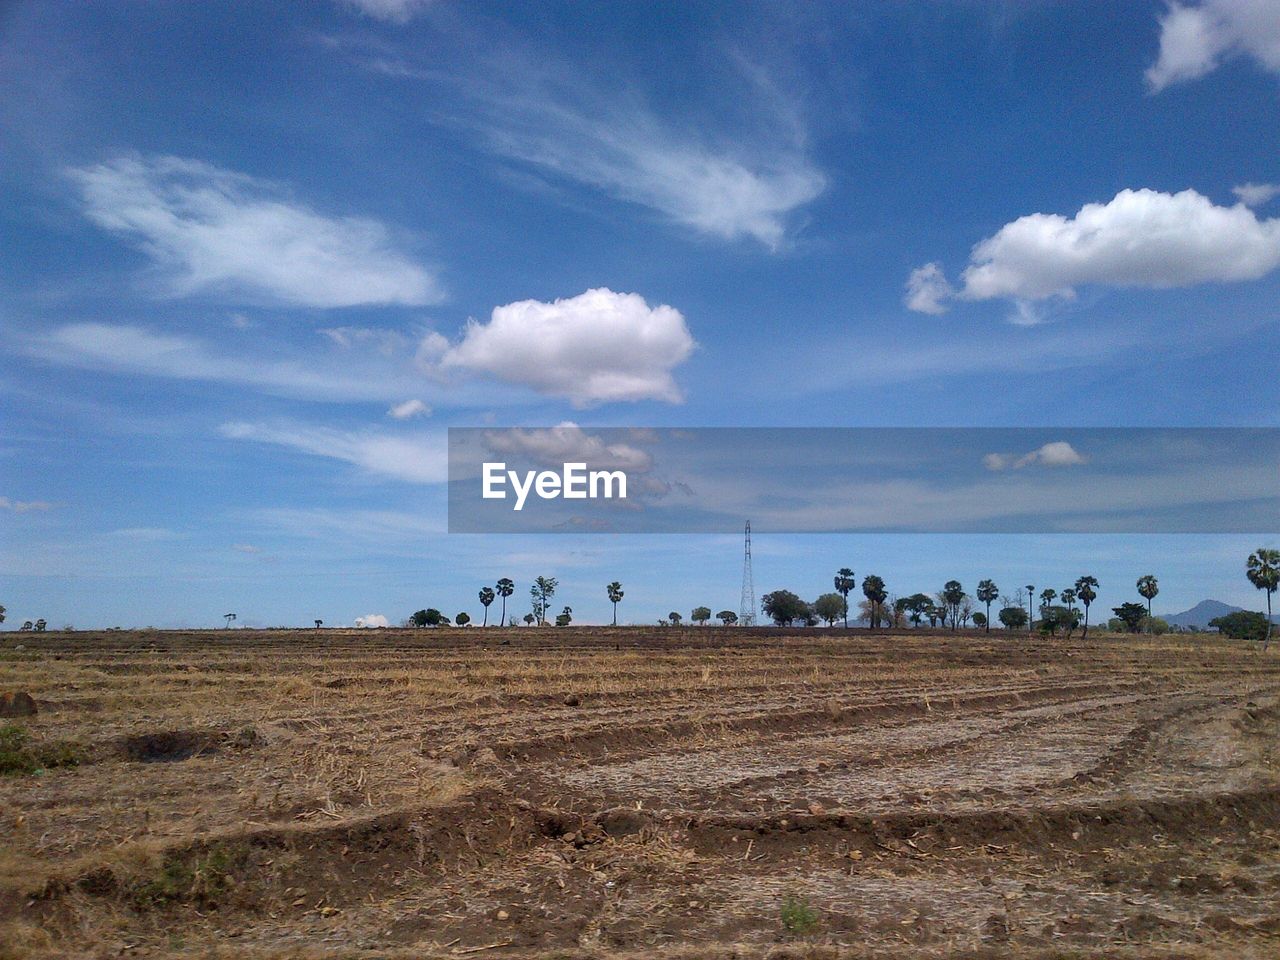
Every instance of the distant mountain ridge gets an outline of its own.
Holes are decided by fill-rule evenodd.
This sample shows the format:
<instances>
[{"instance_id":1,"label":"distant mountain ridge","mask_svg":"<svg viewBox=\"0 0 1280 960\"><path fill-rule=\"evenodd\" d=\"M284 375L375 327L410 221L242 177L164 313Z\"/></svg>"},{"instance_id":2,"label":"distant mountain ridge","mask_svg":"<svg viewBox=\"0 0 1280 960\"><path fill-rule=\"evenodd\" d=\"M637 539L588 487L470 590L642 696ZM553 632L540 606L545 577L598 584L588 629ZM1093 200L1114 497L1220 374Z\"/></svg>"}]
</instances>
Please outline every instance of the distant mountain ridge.
<instances>
[{"instance_id":1,"label":"distant mountain ridge","mask_svg":"<svg viewBox=\"0 0 1280 960\"><path fill-rule=\"evenodd\" d=\"M1190 609L1180 613L1161 617L1172 626L1181 627L1197 626L1203 628L1207 627L1212 619L1245 609L1240 607L1227 604L1217 600L1207 599L1200 602ZM1280 623L1280 613L1272 616L1273 622Z\"/></svg>"}]
</instances>

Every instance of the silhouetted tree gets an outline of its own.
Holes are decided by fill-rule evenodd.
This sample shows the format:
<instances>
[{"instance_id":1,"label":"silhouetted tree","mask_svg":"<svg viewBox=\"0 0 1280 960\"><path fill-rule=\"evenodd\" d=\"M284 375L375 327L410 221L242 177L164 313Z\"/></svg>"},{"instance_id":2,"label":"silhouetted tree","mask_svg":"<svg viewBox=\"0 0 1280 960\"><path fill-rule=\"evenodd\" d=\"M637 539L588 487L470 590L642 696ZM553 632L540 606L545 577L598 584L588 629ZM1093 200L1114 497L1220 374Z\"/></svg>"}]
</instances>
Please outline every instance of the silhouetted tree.
<instances>
[{"instance_id":1,"label":"silhouetted tree","mask_svg":"<svg viewBox=\"0 0 1280 960\"><path fill-rule=\"evenodd\" d=\"M465 612L459 612L454 619L454 622L461 627L465 626L471 622L469 614Z\"/></svg>"},{"instance_id":2,"label":"silhouetted tree","mask_svg":"<svg viewBox=\"0 0 1280 960\"><path fill-rule=\"evenodd\" d=\"M830 626L838 619L846 615L847 607L847 599L838 592L821 594L813 604L814 611L818 617Z\"/></svg>"},{"instance_id":3,"label":"silhouetted tree","mask_svg":"<svg viewBox=\"0 0 1280 960\"><path fill-rule=\"evenodd\" d=\"M555 623L557 627L561 627L568 626L572 620L572 608L566 605L563 609L561 613L557 615Z\"/></svg>"},{"instance_id":4,"label":"silhouetted tree","mask_svg":"<svg viewBox=\"0 0 1280 960\"><path fill-rule=\"evenodd\" d=\"M729 610L723 610L716 615L724 626L730 626L738 621L738 616L736 612Z\"/></svg>"},{"instance_id":5,"label":"silhouetted tree","mask_svg":"<svg viewBox=\"0 0 1280 960\"><path fill-rule=\"evenodd\" d=\"M710 620L712 615L709 607L704 606L700 606L694 608L691 612L691 620L699 625L703 625Z\"/></svg>"},{"instance_id":6,"label":"silhouetted tree","mask_svg":"<svg viewBox=\"0 0 1280 960\"><path fill-rule=\"evenodd\" d=\"M495 585L498 594L502 601L501 614L501 620L505 623L507 618L505 610L507 598L511 596L514 592L515 586L514 582L508 578L500 578Z\"/></svg>"},{"instance_id":7,"label":"silhouetted tree","mask_svg":"<svg viewBox=\"0 0 1280 960\"><path fill-rule=\"evenodd\" d=\"M856 578L853 570L847 567L838 569L833 581L836 592L841 595L844 601L843 611L844 627L848 629L848 595L856 586Z\"/></svg>"},{"instance_id":8,"label":"silhouetted tree","mask_svg":"<svg viewBox=\"0 0 1280 960\"><path fill-rule=\"evenodd\" d=\"M1152 600L1159 592L1159 588L1157 578L1153 575L1148 574L1141 577L1137 580L1136 585L1138 592L1147 602L1147 611L1149 619L1152 615Z\"/></svg>"},{"instance_id":9,"label":"silhouetted tree","mask_svg":"<svg viewBox=\"0 0 1280 960\"><path fill-rule=\"evenodd\" d=\"M762 610L767 615L779 626L790 626L794 621L807 619L808 605L793 592L786 590L777 590L766 594L762 598Z\"/></svg>"},{"instance_id":10,"label":"silhouetted tree","mask_svg":"<svg viewBox=\"0 0 1280 960\"><path fill-rule=\"evenodd\" d=\"M887 598L887 590L883 579L876 575L869 575L863 579L862 592L871 605L870 610L870 629L878 629L880 618L884 603Z\"/></svg>"},{"instance_id":11,"label":"silhouetted tree","mask_svg":"<svg viewBox=\"0 0 1280 960\"><path fill-rule=\"evenodd\" d=\"M1007 630L1015 630L1024 628L1027 624L1028 620L1025 609L1021 606L1007 606L998 611L998 619Z\"/></svg>"},{"instance_id":12,"label":"silhouetted tree","mask_svg":"<svg viewBox=\"0 0 1280 960\"><path fill-rule=\"evenodd\" d=\"M231 622L237 618L235 613L228 613L223 615L226 622L225 628L229 628Z\"/></svg>"},{"instance_id":13,"label":"silhouetted tree","mask_svg":"<svg viewBox=\"0 0 1280 960\"><path fill-rule=\"evenodd\" d=\"M957 629L961 605L967 596L960 582L955 580L950 580L944 586L941 596L946 605L952 630Z\"/></svg>"},{"instance_id":14,"label":"silhouetted tree","mask_svg":"<svg viewBox=\"0 0 1280 960\"><path fill-rule=\"evenodd\" d=\"M676 611L671 611L668 615L668 621L674 626L678 626L682 620L682 615Z\"/></svg>"},{"instance_id":15,"label":"silhouetted tree","mask_svg":"<svg viewBox=\"0 0 1280 960\"><path fill-rule=\"evenodd\" d=\"M1087 638L1089 623L1090 605L1096 599L1099 583L1097 579L1090 575L1085 575L1078 578L1075 584L1076 595L1084 607L1083 637Z\"/></svg>"},{"instance_id":16,"label":"silhouetted tree","mask_svg":"<svg viewBox=\"0 0 1280 960\"><path fill-rule=\"evenodd\" d=\"M496 595L493 588L486 586L479 590L478 598L484 609L484 613L482 626L487 626L487 622L488 608L495 599Z\"/></svg>"},{"instance_id":17,"label":"silhouetted tree","mask_svg":"<svg viewBox=\"0 0 1280 960\"><path fill-rule=\"evenodd\" d=\"M539 624L544 623L550 601L558 588L558 579L539 576L535 581L530 591L533 602L533 612Z\"/></svg>"},{"instance_id":18,"label":"silhouetted tree","mask_svg":"<svg viewBox=\"0 0 1280 960\"><path fill-rule=\"evenodd\" d=\"M1117 618L1122 621L1129 632L1134 633L1140 632L1143 622L1147 616L1147 609L1142 603L1126 602L1112 609Z\"/></svg>"},{"instance_id":19,"label":"silhouetted tree","mask_svg":"<svg viewBox=\"0 0 1280 960\"><path fill-rule=\"evenodd\" d=\"M1246 570L1249 581L1258 589L1265 591L1267 608L1267 626L1264 642L1264 651L1268 649L1273 627L1271 597L1280 585L1280 550L1260 548L1248 557Z\"/></svg>"},{"instance_id":20,"label":"silhouetted tree","mask_svg":"<svg viewBox=\"0 0 1280 960\"><path fill-rule=\"evenodd\" d=\"M998 599L999 593L997 585L990 579L983 579L979 584L976 590L976 598L985 604L986 610L983 623L988 633L990 632L990 609L993 602Z\"/></svg>"},{"instance_id":21,"label":"silhouetted tree","mask_svg":"<svg viewBox=\"0 0 1280 960\"><path fill-rule=\"evenodd\" d=\"M612 622L613 626L617 626L617 604L624 598L624 593L620 581L615 581L607 585L606 589L608 598L613 606L613 618Z\"/></svg>"}]
</instances>

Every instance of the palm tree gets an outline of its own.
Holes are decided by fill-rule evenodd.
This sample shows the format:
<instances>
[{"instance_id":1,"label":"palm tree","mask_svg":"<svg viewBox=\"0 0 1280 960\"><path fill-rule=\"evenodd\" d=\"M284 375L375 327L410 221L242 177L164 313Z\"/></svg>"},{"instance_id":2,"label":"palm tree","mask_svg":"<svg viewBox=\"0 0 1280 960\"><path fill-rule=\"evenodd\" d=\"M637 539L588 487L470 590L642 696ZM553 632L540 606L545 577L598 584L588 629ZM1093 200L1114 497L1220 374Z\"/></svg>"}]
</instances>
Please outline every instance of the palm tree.
<instances>
[{"instance_id":1,"label":"palm tree","mask_svg":"<svg viewBox=\"0 0 1280 960\"><path fill-rule=\"evenodd\" d=\"M1043 614L1057 597L1057 591L1051 588L1047 588L1041 592L1041 610Z\"/></svg>"},{"instance_id":2,"label":"palm tree","mask_svg":"<svg viewBox=\"0 0 1280 960\"><path fill-rule=\"evenodd\" d=\"M992 602L998 599L999 593L997 585L990 578L980 581L976 590L976 596L979 601L985 603L986 607L986 620L985 629L988 634L990 631L990 611Z\"/></svg>"},{"instance_id":3,"label":"palm tree","mask_svg":"<svg viewBox=\"0 0 1280 960\"><path fill-rule=\"evenodd\" d=\"M942 598L950 613L951 626L953 631L958 627L960 605L964 602L966 596L961 583L955 580L950 580L943 585Z\"/></svg>"},{"instance_id":4,"label":"palm tree","mask_svg":"<svg viewBox=\"0 0 1280 960\"><path fill-rule=\"evenodd\" d=\"M864 595L871 604L870 615L870 629L876 629L879 625L879 615L883 609L883 605L888 596L883 579L875 575L870 575L863 579L862 590Z\"/></svg>"},{"instance_id":5,"label":"palm tree","mask_svg":"<svg viewBox=\"0 0 1280 960\"><path fill-rule=\"evenodd\" d=\"M606 589L608 598L613 606L613 626L617 626L617 620L616 609L617 603L623 599L624 593L620 582L615 581L607 585Z\"/></svg>"},{"instance_id":6,"label":"palm tree","mask_svg":"<svg viewBox=\"0 0 1280 960\"><path fill-rule=\"evenodd\" d=\"M493 588L486 586L479 591L479 599L484 609L484 620L481 626L487 626L487 620L488 608L495 598L495 592Z\"/></svg>"},{"instance_id":7,"label":"palm tree","mask_svg":"<svg viewBox=\"0 0 1280 960\"><path fill-rule=\"evenodd\" d=\"M505 609L506 599L514 593L515 586L513 581L508 578L502 578L497 581L496 586L496 590L502 601L502 612L501 621L504 625L506 621Z\"/></svg>"},{"instance_id":8,"label":"palm tree","mask_svg":"<svg viewBox=\"0 0 1280 960\"><path fill-rule=\"evenodd\" d=\"M856 586L855 573L849 568L845 567L838 570L833 580L835 589L844 598L844 627L848 629L848 595Z\"/></svg>"},{"instance_id":9,"label":"palm tree","mask_svg":"<svg viewBox=\"0 0 1280 960\"><path fill-rule=\"evenodd\" d=\"M1077 596L1074 588L1068 587L1063 590L1059 596L1063 604L1069 611L1073 611Z\"/></svg>"},{"instance_id":10,"label":"palm tree","mask_svg":"<svg viewBox=\"0 0 1280 960\"><path fill-rule=\"evenodd\" d=\"M1034 601L1034 585L1026 584L1027 596L1028 629L1034 625L1034 617L1032 614L1032 605Z\"/></svg>"},{"instance_id":11,"label":"palm tree","mask_svg":"<svg viewBox=\"0 0 1280 960\"><path fill-rule=\"evenodd\" d=\"M1087 638L1089 622L1089 607L1097 595L1096 591L1099 585L1098 580L1089 574L1078 578L1075 584L1076 596L1085 608L1082 638Z\"/></svg>"},{"instance_id":12,"label":"palm tree","mask_svg":"<svg viewBox=\"0 0 1280 960\"><path fill-rule=\"evenodd\" d=\"M1264 651L1268 649L1272 630L1272 613L1271 596L1280 585L1280 550L1261 548L1250 555L1247 562L1247 577L1256 588L1266 592L1267 608L1267 629L1264 641Z\"/></svg>"},{"instance_id":13,"label":"palm tree","mask_svg":"<svg viewBox=\"0 0 1280 960\"><path fill-rule=\"evenodd\" d=\"M1137 589L1140 595L1147 600L1148 614L1148 619L1152 618L1152 610L1151 601L1159 592L1157 577L1148 574L1140 577L1136 583Z\"/></svg>"}]
</instances>

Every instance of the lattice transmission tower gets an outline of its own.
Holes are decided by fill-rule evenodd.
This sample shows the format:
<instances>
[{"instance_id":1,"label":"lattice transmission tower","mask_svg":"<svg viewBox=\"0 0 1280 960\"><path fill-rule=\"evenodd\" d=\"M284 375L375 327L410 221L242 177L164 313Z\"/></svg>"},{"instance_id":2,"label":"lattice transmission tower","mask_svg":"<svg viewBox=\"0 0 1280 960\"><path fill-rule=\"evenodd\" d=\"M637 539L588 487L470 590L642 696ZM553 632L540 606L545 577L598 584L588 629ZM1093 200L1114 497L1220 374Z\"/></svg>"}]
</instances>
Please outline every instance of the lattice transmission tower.
<instances>
[{"instance_id":1,"label":"lattice transmission tower","mask_svg":"<svg viewBox=\"0 0 1280 960\"><path fill-rule=\"evenodd\" d=\"M756 603L753 578L751 544L751 526L748 519L745 528L745 544L742 589L738 622L740 626L756 626Z\"/></svg>"}]
</instances>

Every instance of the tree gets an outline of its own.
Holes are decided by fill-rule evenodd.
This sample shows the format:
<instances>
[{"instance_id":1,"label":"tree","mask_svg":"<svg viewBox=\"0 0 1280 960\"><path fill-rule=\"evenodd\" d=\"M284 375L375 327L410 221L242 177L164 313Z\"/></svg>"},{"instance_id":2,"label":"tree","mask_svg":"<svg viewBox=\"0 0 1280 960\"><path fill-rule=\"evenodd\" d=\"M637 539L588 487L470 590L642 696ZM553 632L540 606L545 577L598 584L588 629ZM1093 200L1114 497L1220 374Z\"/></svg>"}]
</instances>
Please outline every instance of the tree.
<instances>
[{"instance_id":1,"label":"tree","mask_svg":"<svg viewBox=\"0 0 1280 960\"><path fill-rule=\"evenodd\" d=\"M34 629L37 632L45 632L47 625L47 621L43 618L35 620Z\"/></svg>"},{"instance_id":2,"label":"tree","mask_svg":"<svg viewBox=\"0 0 1280 960\"><path fill-rule=\"evenodd\" d=\"M1253 611L1238 611L1210 620L1209 626L1217 629L1222 635L1235 639L1260 640L1265 637L1268 625L1266 617L1261 613Z\"/></svg>"},{"instance_id":3,"label":"tree","mask_svg":"<svg viewBox=\"0 0 1280 960\"><path fill-rule=\"evenodd\" d=\"M833 625L835 621L843 617L847 620L847 598L838 592L821 594L813 604L814 613L829 626Z\"/></svg>"},{"instance_id":4,"label":"tree","mask_svg":"<svg viewBox=\"0 0 1280 960\"><path fill-rule=\"evenodd\" d=\"M1034 601L1034 584L1029 584L1025 587L1027 596L1026 599L1026 607L1028 618L1027 622L1030 623L1034 621L1032 614L1032 604Z\"/></svg>"},{"instance_id":5,"label":"tree","mask_svg":"<svg viewBox=\"0 0 1280 960\"><path fill-rule=\"evenodd\" d=\"M527 626L533 625L536 621L536 619L532 613L524 614L523 621Z\"/></svg>"},{"instance_id":6,"label":"tree","mask_svg":"<svg viewBox=\"0 0 1280 960\"><path fill-rule=\"evenodd\" d=\"M682 615L676 611L671 611L668 615L668 621L674 626L678 626L682 620Z\"/></svg>"},{"instance_id":7,"label":"tree","mask_svg":"<svg viewBox=\"0 0 1280 960\"><path fill-rule=\"evenodd\" d=\"M572 608L566 605L563 609L561 613L557 615L555 623L557 627L564 627L569 625L572 620Z\"/></svg>"},{"instance_id":8,"label":"tree","mask_svg":"<svg viewBox=\"0 0 1280 960\"><path fill-rule=\"evenodd\" d=\"M495 585L497 593L502 600L501 615L500 620L504 622L507 620L505 610L507 598L511 596L514 592L515 586L514 582L508 578L500 578Z\"/></svg>"},{"instance_id":9,"label":"tree","mask_svg":"<svg viewBox=\"0 0 1280 960\"><path fill-rule=\"evenodd\" d=\"M438 609L432 608L428 608L425 612L424 622L426 626L437 627L448 621Z\"/></svg>"},{"instance_id":10,"label":"tree","mask_svg":"<svg viewBox=\"0 0 1280 960\"><path fill-rule=\"evenodd\" d=\"M33 622L30 620L26 620L20 628L20 631L31 631L33 628Z\"/></svg>"},{"instance_id":11,"label":"tree","mask_svg":"<svg viewBox=\"0 0 1280 960\"><path fill-rule=\"evenodd\" d=\"M942 593L942 597L947 606L953 632L957 627L959 620L960 608L967 595L966 595L960 582L952 579L945 584Z\"/></svg>"},{"instance_id":12,"label":"tree","mask_svg":"<svg viewBox=\"0 0 1280 960\"><path fill-rule=\"evenodd\" d=\"M1145 620L1145 627L1147 631L1153 635L1158 636L1166 634L1171 630L1170 625L1164 618L1149 617Z\"/></svg>"},{"instance_id":13,"label":"tree","mask_svg":"<svg viewBox=\"0 0 1280 960\"><path fill-rule=\"evenodd\" d=\"M617 626L617 615L616 610L617 604L624 598L624 592L620 582L615 581L607 585L606 589L608 598L613 606L613 618L612 622L613 626Z\"/></svg>"},{"instance_id":14,"label":"tree","mask_svg":"<svg viewBox=\"0 0 1280 960\"><path fill-rule=\"evenodd\" d=\"M1059 598L1068 609L1074 609L1077 598L1075 588L1067 587L1059 594Z\"/></svg>"},{"instance_id":15,"label":"tree","mask_svg":"<svg viewBox=\"0 0 1280 960\"><path fill-rule=\"evenodd\" d=\"M989 623L986 614L980 611L977 611L973 613L972 617L974 625L979 628L986 628L986 632L989 632Z\"/></svg>"},{"instance_id":16,"label":"tree","mask_svg":"<svg viewBox=\"0 0 1280 960\"><path fill-rule=\"evenodd\" d=\"M484 609L484 617L482 626L487 626L488 609L496 597L494 589L490 587L486 586L479 590L479 599Z\"/></svg>"},{"instance_id":17,"label":"tree","mask_svg":"<svg viewBox=\"0 0 1280 960\"><path fill-rule=\"evenodd\" d=\"M986 632L990 633L990 610L992 602L998 599L999 589L992 579L983 579L978 585L976 592L976 598L985 604L986 612L981 626L985 626ZM975 615L975 625L977 620Z\"/></svg>"},{"instance_id":18,"label":"tree","mask_svg":"<svg viewBox=\"0 0 1280 960\"><path fill-rule=\"evenodd\" d=\"M794 621L807 618L808 610L808 605L793 592L786 590L778 590L765 594L762 598L762 610L767 615L779 626L790 626Z\"/></svg>"},{"instance_id":19,"label":"tree","mask_svg":"<svg viewBox=\"0 0 1280 960\"><path fill-rule=\"evenodd\" d=\"M1147 611L1148 617L1152 617L1152 610L1151 601L1159 592L1158 582L1156 576L1148 574L1139 577L1136 583L1137 590L1140 595L1147 600Z\"/></svg>"},{"instance_id":20,"label":"tree","mask_svg":"<svg viewBox=\"0 0 1280 960\"><path fill-rule=\"evenodd\" d=\"M1078 578L1075 584L1076 595L1084 608L1083 631L1082 636L1086 639L1088 634L1090 605L1096 598L1099 584L1097 579L1090 575L1085 575Z\"/></svg>"},{"instance_id":21,"label":"tree","mask_svg":"<svg viewBox=\"0 0 1280 960\"><path fill-rule=\"evenodd\" d=\"M3 623L5 619L6 608L0 604L0 623Z\"/></svg>"},{"instance_id":22,"label":"tree","mask_svg":"<svg viewBox=\"0 0 1280 960\"><path fill-rule=\"evenodd\" d=\"M533 612L538 623L544 623L549 604L558 587L558 579L539 576L535 581L530 591L533 604Z\"/></svg>"},{"instance_id":23,"label":"tree","mask_svg":"<svg viewBox=\"0 0 1280 960\"><path fill-rule=\"evenodd\" d=\"M692 610L690 619L694 622L703 625L710 620L712 616L710 608L705 606L699 606Z\"/></svg>"},{"instance_id":24,"label":"tree","mask_svg":"<svg viewBox=\"0 0 1280 960\"><path fill-rule=\"evenodd\" d=\"M833 582L836 592L842 597L844 602L843 609L844 627L848 629L848 595L856 586L856 579L853 569L845 567L838 569Z\"/></svg>"},{"instance_id":25,"label":"tree","mask_svg":"<svg viewBox=\"0 0 1280 960\"><path fill-rule=\"evenodd\" d=\"M1257 589L1266 591L1267 612L1266 617L1267 625L1264 640L1264 651L1269 648L1269 643L1272 633L1272 612L1271 597L1280 585L1280 550L1261 548L1250 555L1247 562L1247 578Z\"/></svg>"},{"instance_id":26,"label":"tree","mask_svg":"<svg viewBox=\"0 0 1280 960\"><path fill-rule=\"evenodd\" d=\"M1043 608L1040 628L1043 633L1047 633L1051 636L1055 636L1060 628L1066 631L1068 637L1078 621L1079 614L1061 605L1049 605Z\"/></svg>"},{"instance_id":27,"label":"tree","mask_svg":"<svg viewBox=\"0 0 1280 960\"><path fill-rule=\"evenodd\" d=\"M1057 597L1057 591L1051 588L1047 588L1042 591L1040 596L1041 600L1041 607L1042 611L1048 608Z\"/></svg>"},{"instance_id":28,"label":"tree","mask_svg":"<svg viewBox=\"0 0 1280 960\"><path fill-rule=\"evenodd\" d=\"M232 621L236 620L237 617L235 613L228 613L223 615L226 622L225 628L229 628Z\"/></svg>"},{"instance_id":29,"label":"tree","mask_svg":"<svg viewBox=\"0 0 1280 960\"><path fill-rule=\"evenodd\" d=\"M738 622L738 616L736 612L729 610L722 610L715 616L720 620L724 626L729 626Z\"/></svg>"},{"instance_id":30,"label":"tree","mask_svg":"<svg viewBox=\"0 0 1280 960\"><path fill-rule=\"evenodd\" d=\"M463 627L470 623L470 618L469 614L465 612L459 612L454 619L454 621L458 626Z\"/></svg>"},{"instance_id":31,"label":"tree","mask_svg":"<svg viewBox=\"0 0 1280 960\"><path fill-rule=\"evenodd\" d=\"M884 581L881 577L874 575L869 575L863 579L862 592L870 604L870 629L878 629L884 603L887 598L887 592Z\"/></svg>"},{"instance_id":32,"label":"tree","mask_svg":"<svg viewBox=\"0 0 1280 960\"><path fill-rule=\"evenodd\" d=\"M1001 624L1008 630L1018 630L1024 628L1028 621L1027 613L1022 606L1016 605L1014 606L1006 606L998 612L998 618Z\"/></svg>"},{"instance_id":33,"label":"tree","mask_svg":"<svg viewBox=\"0 0 1280 960\"><path fill-rule=\"evenodd\" d=\"M1122 621L1129 632L1136 633L1141 631L1143 622L1147 616L1147 609L1142 603L1126 602L1112 609L1116 617Z\"/></svg>"},{"instance_id":34,"label":"tree","mask_svg":"<svg viewBox=\"0 0 1280 960\"><path fill-rule=\"evenodd\" d=\"M323 620L317 619L314 621L316 629L320 629L323 625Z\"/></svg>"},{"instance_id":35,"label":"tree","mask_svg":"<svg viewBox=\"0 0 1280 960\"><path fill-rule=\"evenodd\" d=\"M410 621L414 626L419 628L427 626L428 620L428 615L427 610L423 609L416 612L410 617Z\"/></svg>"}]
</instances>

